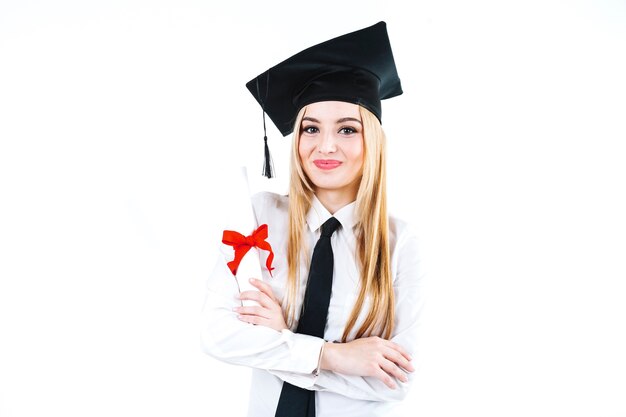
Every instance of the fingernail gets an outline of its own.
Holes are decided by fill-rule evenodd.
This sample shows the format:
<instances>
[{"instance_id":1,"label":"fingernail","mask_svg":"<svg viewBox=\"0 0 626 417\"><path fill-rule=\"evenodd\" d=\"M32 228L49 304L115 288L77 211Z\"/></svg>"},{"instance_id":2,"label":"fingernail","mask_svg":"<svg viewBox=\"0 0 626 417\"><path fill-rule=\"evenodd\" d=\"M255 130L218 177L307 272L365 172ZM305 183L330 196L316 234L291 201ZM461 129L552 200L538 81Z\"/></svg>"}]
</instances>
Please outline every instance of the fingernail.
<instances>
[{"instance_id":1,"label":"fingernail","mask_svg":"<svg viewBox=\"0 0 626 417\"><path fill-rule=\"evenodd\" d=\"M251 278L248 280L252 283L256 282L257 280L255 278Z\"/></svg>"}]
</instances>

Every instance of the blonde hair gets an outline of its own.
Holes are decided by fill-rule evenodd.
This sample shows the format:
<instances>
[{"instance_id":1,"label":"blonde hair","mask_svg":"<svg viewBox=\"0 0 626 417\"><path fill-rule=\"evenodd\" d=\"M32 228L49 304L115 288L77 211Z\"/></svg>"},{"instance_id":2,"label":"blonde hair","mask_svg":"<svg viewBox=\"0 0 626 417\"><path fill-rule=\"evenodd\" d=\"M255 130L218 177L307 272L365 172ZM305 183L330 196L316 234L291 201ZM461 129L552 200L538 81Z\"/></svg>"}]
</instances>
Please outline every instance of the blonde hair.
<instances>
[{"instance_id":1,"label":"blonde hair","mask_svg":"<svg viewBox=\"0 0 626 417\"><path fill-rule=\"evenodd\" d=\"M371 301L369 310L363 322L355 334L355 338L377 335L387 339L391 336L395 319L393 286L391 273L386 188L386 174L385 135L377 118L368 110L359 106L363 129L364 154L363 171L356 199L356 230L357 246L356 253L361 273L359 294L343 332L342 341L347 341L355 326L366 299L369 295ZM294 322L296 301L300 279L299 274L301 262L307 262L310 250L307 246L305 237L306 216L310 208L313 194L313 185L303 171L298 151L302 119L305 113L306 105L296 117L291 157L289 196L289 237L287 249L288 271L286 298L283 302L288 323L291 327Z\"/></svg>"}]
</instances>

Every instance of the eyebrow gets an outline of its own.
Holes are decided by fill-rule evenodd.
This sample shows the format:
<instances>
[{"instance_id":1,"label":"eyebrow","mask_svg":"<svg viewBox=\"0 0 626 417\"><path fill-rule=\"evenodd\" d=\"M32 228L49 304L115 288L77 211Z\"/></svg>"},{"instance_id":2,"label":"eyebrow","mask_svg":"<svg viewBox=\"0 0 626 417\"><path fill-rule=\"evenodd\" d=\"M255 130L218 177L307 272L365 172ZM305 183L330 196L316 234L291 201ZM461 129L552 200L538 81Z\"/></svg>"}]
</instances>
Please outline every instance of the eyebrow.
<instances>
[{"instance_id":1,"label":"eyebrow","mask_svg":"<svg viewBox=\"0 0 626 417\"><path fill-rule=\"evenodd\" d=\"M351 117L345 117L337 120L337 124L343 123L349 121L353 121L358 123L362 125L362 122L358 119ZM310 121L316 123L321 123L320 121L312 117L306 116L304 117L303 117L302 121Z\"/></svg>"}]
</instances>

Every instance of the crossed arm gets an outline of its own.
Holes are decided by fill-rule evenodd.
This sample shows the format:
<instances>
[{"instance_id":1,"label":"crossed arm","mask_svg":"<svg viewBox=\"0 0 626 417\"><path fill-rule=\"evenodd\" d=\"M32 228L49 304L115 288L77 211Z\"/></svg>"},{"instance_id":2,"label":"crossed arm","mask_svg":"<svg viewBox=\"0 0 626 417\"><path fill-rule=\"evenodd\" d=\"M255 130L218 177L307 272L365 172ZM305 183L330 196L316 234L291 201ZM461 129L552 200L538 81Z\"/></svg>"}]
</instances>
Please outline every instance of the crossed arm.
<instances>
[{"instance_id":1,"label":"crossed arm","mask_svg":"<svg viewBox=\"0 0 626 417\"><path fill-rule=\"evenodd\" d=\"M370 377L376 378L392 389L396 388L395 378L403 382L408 382L407 373L415 371L409 353L402 347L394 342L377 337L367 337L344 343L335 343L325 342L320 361L320 369L348 375ZM288 328L285 322L281 305L274 295L270 286L259 279L250 279L250 283L260 291L245 291L240 294L240 300L251 300L256 302L259 306L247 306L237 307L233 310L238 314L238 319L244 322L270 328L280 332Z\"/></svg>"}]
</instances>

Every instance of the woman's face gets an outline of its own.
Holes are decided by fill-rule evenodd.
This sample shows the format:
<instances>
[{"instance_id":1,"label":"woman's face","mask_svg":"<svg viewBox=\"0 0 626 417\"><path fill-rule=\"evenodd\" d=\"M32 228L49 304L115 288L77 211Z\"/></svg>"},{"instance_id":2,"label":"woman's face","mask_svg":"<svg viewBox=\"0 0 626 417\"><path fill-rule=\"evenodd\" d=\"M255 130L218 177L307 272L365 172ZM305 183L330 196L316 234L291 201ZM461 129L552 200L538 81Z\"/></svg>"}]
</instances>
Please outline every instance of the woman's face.
<instances>
[{"instance_id":1,"label":"woman's face","mask_svg":"<svg viewBox=\"0 0 626 417\"><path fill-rule=\"evenodd\" d=\"M325 101L307 105L300 129L300 135L298 151L302 167L304 171L313 184L316 194L332 194L337 198L347 199L352 202L356 197L362 174L363 162L363 128L358 106L355 104L337 101Z\"/></svg>"}]
</instances>

